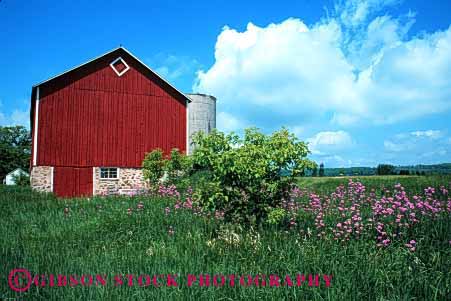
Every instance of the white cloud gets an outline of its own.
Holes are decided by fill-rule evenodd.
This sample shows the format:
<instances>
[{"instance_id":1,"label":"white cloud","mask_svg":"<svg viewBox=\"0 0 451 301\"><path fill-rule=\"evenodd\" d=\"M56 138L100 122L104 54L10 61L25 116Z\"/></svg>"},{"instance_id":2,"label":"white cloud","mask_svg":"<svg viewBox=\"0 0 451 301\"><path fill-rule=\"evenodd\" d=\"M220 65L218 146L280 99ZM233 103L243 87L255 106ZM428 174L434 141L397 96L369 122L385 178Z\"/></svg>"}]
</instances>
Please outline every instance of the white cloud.
<instances>
[{"instance_id":1,"label":"white cloud","mask_svg":"<svg viewBox=\"0 0 451 301\"><path fill-rule=\"evenodd\" d=\"M449 144L450 138L444 130L420 130L406 133L402 133L395 135L390 139L384 140L384 149L389 153L403 154L403 159L409 159L413 163L418 163L418 159L426 159L430 160L437 159L439 162L444 156L448 154Z\"/></svg>"},{"instance_id":2,"label":"white cloud","mask_svg":"<svg viewBox=\"0 0 451 301\"><path fill-rule=\"evenodd\" d=\"M446 30L407 39L407 33L414 21L414 15L410 13L398 18L387 16L369 18L385 5L393 5L399 1L354 0L337 6L337 10L344 13L309 26L298 19L288 19L280 23L261 27L249 23L245 31L239 32L233 28L225 27L218 37L215 48L215 62L210 69L198 72L193 91L217 95L219 108L239 118L260 125L273 118L279 125L299 124L299 119L307 120L314 115L320 116L322 121L343 126L358 124L379 124L394 123L436 113L448 111L451 107L451 27Z\"/></svg>"},{"instance_id":3,"label":"white cloud","mask_svg":"<svg viewBox=\"0 0 451 301\"><path fill-rule=\"evenodd\" d=\"M428 137L433 139L437 139L443 136L444 134L442 131L438 130L428 130L424 131L416 131L409 133L412 135L418 137Z\"/></svg>"},{"instance_id":4,"label":"white cloud","mask_svg":"<svg viewBox=\"0 0 451 301\"><path fill-rule=\"evenodd\" d=\"M30 123L30 119L29 112L27 111L23 111L15 109L10 115L5 115L4 113L0 112L0 125L7 126L22 125L28 128L29 128Z\"/></svg>"},{"instance_id":5,"label":"white cloud","mask_svg":"<svg viewBox=\"0 0 451 301\"><path fill-rule=\"evenodd\" d=\"M3 126L7 126L22 125L26 127L27 128L29 128L30 124L30 118L29 111L27 110L23 111L18 109L15 109L9 114L2 112L3 108L2 102L0 100L0 125Z\"/></svg>"},{"instance_id":6,"label":"white cloud","mask_svg":"<svg viewBox=\"0 0 451 301\"><path fill-rule=\"evenodd\" d=\"M394 152L400 152L408 150L409 146L404 145L406 144L395 143L391 141L387 140L385 140L384 143L384 147L387 151Z\"/></svg>"},{"instance_id":7,"label":"white cloud","mask_svg":"<svg viewBox=\"0 0 451 301\"><path fill-rule=\"evenodd\" d=\"M11 115L11 123L17 125L23 125L27 127L28 128L29 127L30 119L30 113L27 111L14 110L12 114Z\"/></svg>"},{"instance_id":8,"label":"white cloud","mask_svg":"<svg viewBox=\"0 0 451 301\"><path fill-rule=\"evenodd\" d=\"M359 164L350 160L344 159L342 156L338 155L332 155L330 156L326 156L322 157L319 161L325 165L325 167L347 167L358 166Z\"/></svg>"},{"instance_id":9,"label":"white cloud","mask_svg":"<svg viewBox=\"0 0 451 301\"><path fill-rule=\"evenodd\" d=\"M243 129L245 126L245 122L242 122L244 121L238 119L232 115L228 113L224 112L219 112L217 115L217 128L222 131L227 132L232 132L232 131L236 132Z\"/></svg>"},{"instance_id":10,"label":"white cloud","mask_svg":"<svg viewBox=\"0 0 451 301\"><path fill-rule=\"evenodd\" d=\"M316 155L325 154L348 148L354 144L352 138L347 132L343 131L335 131L337 132L329 131L325 131L324 132L320 132L316 134L316 135L306 140L309 144L309 148L312 152L312 154L318 154Z\"/></svg>"},{"instance_id":11,"label":"white cloud","mask_svg":"<svg viewBox=\"0 0 451 301\"><path fill-rule=\"evenodd\" d=\"M184 56L179 56L168 54L159 53L153 57L147 60L152 69L164 78L172 82L174 82L181 79L182 77L195 75L197 69L201 67L201 64L197 60Z\"/></svg>"},{"instance_id":12,"label":"white cloud","mask_svg":"<svg viewBox=\"0 0 451 301\"><path fill-rule=\"evenodd\" d=\"M302 126L291 126L293 127L288 127L288 130L293 133L293 134L299 138L302 138L300 137L304 134L305 128Z\"/></svg>"},{"instance_id":13,"label":"white cloud","mask_svg":"<svg viewBox=\"0 0 451 301\"><path fill-rule=\"evenodd\" d=\"M336 3L335 8L336 12L343 23L348 26L355 27L360 25L367 20L370 14L378 11L384 7L397 4L401 1L398 0L346 0Z\"/></svg>"}]
</instances>

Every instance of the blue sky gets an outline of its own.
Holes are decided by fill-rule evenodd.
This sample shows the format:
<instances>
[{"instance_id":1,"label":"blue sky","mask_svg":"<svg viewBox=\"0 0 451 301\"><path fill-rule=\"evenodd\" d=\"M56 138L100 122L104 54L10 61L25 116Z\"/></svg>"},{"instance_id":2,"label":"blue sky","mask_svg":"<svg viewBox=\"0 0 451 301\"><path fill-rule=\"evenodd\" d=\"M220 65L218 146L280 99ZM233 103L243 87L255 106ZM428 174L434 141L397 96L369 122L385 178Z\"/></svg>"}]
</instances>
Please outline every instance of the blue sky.
<instances>
[{"instance_id":1,"label":"blue sky","mask_svg":"<svg viewBox=\"0 0 451 301\"><path fill-rule=\"evenodd\" d=\"M406 164L451 162L451 1L356 0L342 1L104 1L42 1L0 0L0 41L0 56L0 125L23 124L28 126L30 93L32 85L99 55L122 44L182 91L210 93L217 97L218 126L220 130L241 132L244 127L258 126L268 133L285 126L310 143L312 158L328 167L355 166L374 166L379 163Z\"/></svg>"}]
</instances>

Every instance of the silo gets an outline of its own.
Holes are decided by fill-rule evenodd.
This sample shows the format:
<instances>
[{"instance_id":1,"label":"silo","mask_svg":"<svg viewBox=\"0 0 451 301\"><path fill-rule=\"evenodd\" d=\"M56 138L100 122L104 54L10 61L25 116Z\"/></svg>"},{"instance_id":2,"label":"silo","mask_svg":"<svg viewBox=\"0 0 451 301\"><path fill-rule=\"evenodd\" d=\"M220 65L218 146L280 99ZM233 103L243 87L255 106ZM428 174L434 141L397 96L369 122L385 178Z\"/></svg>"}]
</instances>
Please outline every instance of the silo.
<instances>
[{"instance_id":1,"label":"silo","mask_svg":"<svg viewBox=\"0 0 451 301\"><path fill-rule=\"evenodd\" d=\"M193 148L192 141L192 135L199 131L203 131L204 133L208 133L216 127L216 99L214 96L203 94L186 94L191 100L188 106L188 116L189 121L188 125L189 139L189 146L188 153L192 153Z\"/></svg>"}]
</instances>

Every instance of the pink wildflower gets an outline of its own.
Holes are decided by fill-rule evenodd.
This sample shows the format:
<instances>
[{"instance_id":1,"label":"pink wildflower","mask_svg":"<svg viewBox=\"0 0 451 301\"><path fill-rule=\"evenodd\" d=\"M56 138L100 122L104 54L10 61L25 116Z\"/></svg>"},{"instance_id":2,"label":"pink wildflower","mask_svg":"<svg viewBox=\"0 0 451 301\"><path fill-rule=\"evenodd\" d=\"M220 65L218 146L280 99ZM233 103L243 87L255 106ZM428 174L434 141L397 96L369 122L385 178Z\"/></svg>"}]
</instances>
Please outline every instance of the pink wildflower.
<instances>
[{"instance_id":1,"label":"pink wildflower","mask_svg":"<svg viewBox=\"0 0 451 301\"><path fill-rule=\"evenodd\" d=\"M141 202L139 202L137 206L137 209L140 210L144 209L144 204Z\"/></svg>"},{"instance_id":2,"label":"pink wildflower","mask_svg":"<svg viewBox=\"0 0 451 301\"><path fill-rule=\"evenodd\" d=\"M223 219L224 215L224 212L222 211L217 210L219 211L215 211L215 218L218 219Z\"/></svg>"},{"instance_id":3,"label":"pink wildflower","mask_svg":"<svg viewBox=\"0 0 451 301\"><path fill-rule=\"evenodd\" d=\"M171 225L168 230L168 234L172 236L173 234L174 236L175 231Z\"/></svg>"}]
</instances>

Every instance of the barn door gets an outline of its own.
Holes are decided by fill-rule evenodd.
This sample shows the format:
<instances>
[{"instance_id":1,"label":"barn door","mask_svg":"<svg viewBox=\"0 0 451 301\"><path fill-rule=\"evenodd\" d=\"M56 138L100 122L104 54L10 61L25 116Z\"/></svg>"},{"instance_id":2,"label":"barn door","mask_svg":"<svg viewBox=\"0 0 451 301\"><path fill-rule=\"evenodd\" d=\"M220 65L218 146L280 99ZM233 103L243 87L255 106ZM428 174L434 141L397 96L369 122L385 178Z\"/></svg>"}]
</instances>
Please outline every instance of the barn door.
<instances>
[{"instance_id":1,"label":"barn door","mask_svg":"<svg viewBox=\"0 0 451 301\"><path fill-rule=\"evenodd\" d=\"M53 190L55 195L59 197L72 197L91 196L92 194L93 185L92 181L93 177L92 168L90 167L83 168L65 167L55 167L54 169Z\"/></svg>"}]
</instances>

